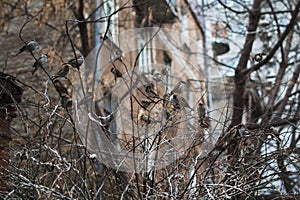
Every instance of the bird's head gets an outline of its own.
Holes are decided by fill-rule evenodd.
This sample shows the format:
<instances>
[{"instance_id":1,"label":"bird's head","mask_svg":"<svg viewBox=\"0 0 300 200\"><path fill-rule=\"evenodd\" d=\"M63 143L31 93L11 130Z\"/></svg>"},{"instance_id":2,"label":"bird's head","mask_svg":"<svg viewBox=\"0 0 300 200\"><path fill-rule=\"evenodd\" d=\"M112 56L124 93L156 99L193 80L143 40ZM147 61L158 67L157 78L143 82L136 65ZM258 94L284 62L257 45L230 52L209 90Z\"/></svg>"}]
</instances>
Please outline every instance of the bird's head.
<instances>
[{"instance_id":1,"label":"bird's head","mask_svg":"<svg viewBox=\"0 0 300 200\"><path fill-rule=\"evenodd\" d=\"M154 87L154 84L152 83L150 83L144 86L146 91L146 92L150 92Z\"/></svg>"},{"instance_id":2,"label":"bird's head","mask_svg":"<svg viewBox=\"0 0 300 200\"><path fill-rule=\"evenodd\" d=\"M32 40L28 42L27 45L30 46L38 46L38 42L36 40Z\"/></svg>"},{"instance_id":3,"label":"bird's head","mask_svg":"<svg viewBox=\"0 0 300 200\"><path fill-rule=\"evenodd\" d=\"M48 58L51 57L47 54L43 54L42 53L41 58Z\"/></svg>"},{"instance_id":4,"label":"bird's head","mask_svg":"<svg viewBox=\"0 0 300 200\"><path fill-rule=\"evenodd\" d=\"M78 55L77 57L77 61L80 63L82 63L84 61L84 57L82 55Z\"/></svg>"}]
</instances>

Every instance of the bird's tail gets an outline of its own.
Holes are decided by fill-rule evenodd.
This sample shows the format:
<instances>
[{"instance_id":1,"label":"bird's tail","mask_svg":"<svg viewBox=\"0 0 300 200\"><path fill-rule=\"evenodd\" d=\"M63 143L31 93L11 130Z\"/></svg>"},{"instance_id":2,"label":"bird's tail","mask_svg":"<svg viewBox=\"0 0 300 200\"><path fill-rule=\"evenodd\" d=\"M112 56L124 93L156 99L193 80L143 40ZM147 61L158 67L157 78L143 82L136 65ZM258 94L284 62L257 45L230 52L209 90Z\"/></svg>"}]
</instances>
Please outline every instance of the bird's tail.
<instances>
[{"instance_id":1,"label":"bird's tail","mask_svg":"<svg viewBox=\"0 0 300 200\"><path fill-rule=\"evenodd\" d=\"M33 76L36 71L37 71L37 67L32 70L32 74Z\"/></svg>"}]
</instances>

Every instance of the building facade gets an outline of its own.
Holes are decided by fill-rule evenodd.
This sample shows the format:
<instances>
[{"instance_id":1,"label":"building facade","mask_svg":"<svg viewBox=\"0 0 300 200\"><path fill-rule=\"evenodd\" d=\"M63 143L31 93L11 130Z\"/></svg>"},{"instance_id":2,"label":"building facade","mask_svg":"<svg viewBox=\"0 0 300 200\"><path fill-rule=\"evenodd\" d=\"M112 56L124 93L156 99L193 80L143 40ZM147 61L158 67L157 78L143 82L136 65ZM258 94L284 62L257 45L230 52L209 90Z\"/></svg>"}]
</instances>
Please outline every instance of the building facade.
<instances>
[{"instance_id":1,"label":"building facade","mask_svg":"<svg viewBox=\"0 0 300 200\"><path fill-rule=\"evenodd\" d=\"M99 130L97 134L87 136L89 150L97 154L99 159L106 165L121 171L141 173L141 182L152 173L156 175L149 179L163 180L168 176L166 169L173 170L184 182L178 186L165 182L164 190L177 193L192 181L191 187L201 178L194 175L198 158L202 156L202 145L209 128L209 119L206 112L207 96L205 53L205 43L202 23L193 5L184 0L172 1L141 1L137 0L131 1L105 1L101 12L101 17L107 19L101 26L99 36L101 40L96 56L97 62L97 75L96 94L93 99L96 103L96 114L106 125L98 126ZM203 109L199 109L199 105L203 106ZM126 177L127 182L131 181Z\"/></svg>"}]
</instances>

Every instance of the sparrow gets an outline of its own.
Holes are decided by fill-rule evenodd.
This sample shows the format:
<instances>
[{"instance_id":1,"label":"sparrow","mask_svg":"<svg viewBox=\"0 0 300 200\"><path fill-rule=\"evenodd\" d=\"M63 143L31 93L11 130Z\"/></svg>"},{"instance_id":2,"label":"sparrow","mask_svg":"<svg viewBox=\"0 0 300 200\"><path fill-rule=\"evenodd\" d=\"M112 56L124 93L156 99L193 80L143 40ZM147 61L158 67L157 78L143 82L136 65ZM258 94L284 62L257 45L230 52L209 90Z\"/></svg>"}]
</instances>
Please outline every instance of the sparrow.
<instances>
[{"instance_id":1,"label":"sparrow","mask_svg":"<svg viewBox=\"0 0 300 200\"><path fill-rule=\"evenodd\" d=\"M114 67L112 68L111 69L111 74L112 72L115 78L116 81L117 77L122 77L122 73L117 69Z\"/></svg>"},{"instance_id":2,"label":"sparrow","mask_svg":"<svg viewBox=\"0 0 300 200\"><path fill-rule=\"evenodd\" d=\"M48 61L48 55L46 54L42 54L38 59L38 61L37 59L33 65L32 75L35 73L37 69L43 65L45 65Z\"/></svg>"},{"instance_id":3,"label":"sparrow","mask_svg":"<svg viewBox=\"0 0 300 200\"><path fill-rule=\"evenodd\" d=\"M209 117L205 116L202 120L201 118L201 121L199 121L201 127L204 128L209 128L210 126L210 121Z\"/></svg>"},{"instance_id":4,"label":"sparrow","mask_svg":"<svg viewBox=\"0 0 300 200\"><path fill-rule=\"evenodd\" d=\"M175 107L173 108L180 109L181 107L185 108L189 108L187 109L193 110L187 102L187 101L184 97L177 95L173 94L171 98L171 104Z\"/></svg>"},{"instance_id":5,"label":"sparrow","mask_svg":"<svg viewBox=\"0 0 300 200\"><path fill-rule=\"evenodd\" d=\"M154 81L158 82L162 81L162 77L161 73L154 69L152 69L151 74Z\"/></svg>"},{"instance_id":6,"label":"sparrow","mask_svg":"<svg viewBox=\"0 0 300 200\"><path fill-rule=\"evenodd\" d=\"M66 77L67 73L68 75L69 69L69 64L64 64L62 69L58 71L54 78L55 79L59 77Z\"/></svg>"},{"instance_id":7,"label":"sparrow","mask_svg":"<svg viewBox=\"0 0 300 200\"><path fill-rule=\"evenodd\" d=\"M79 57L69 60L68 63L64 63L67 64L71 65L71 67L79 69L79 67L83 64L84 60L84 57L83 56L79 56Z\"/></svg>"},{"instance_id":8,"label":"sparrow","mask_svg":"<svg viewBox=\"0 0 300 200\"><path fill-rule=\"evenodd\" d=\"M199 119L201 120L202 119L206 116L206 110L205 106L202 101L199 101L197 109Z\"/></svg>"},{"instance_id":9,"label":"sparrow","mask_svg":"<svg viewBox=\"0 0 300 200\"><path fill-rule=\"evenodd\" d=\"M33 40L31 41L30 41L22 47L16 55L16 56L23 52L28 51L26 52L31 52L35 50L38 46L38 42L34 40Z\"/></svg>"},{"instance_id":10,"label":"sparrow","mask_svg":"<svg viewBox=\"0 0 300 200\"><path fill-rule=\"evenodd\" d=\"M167 66L166 68L162 69L162 73L163 75L167 75L169 70Z\"/></svg>"},{"instance_id":11,"label":"sparrow","mask_svg":"<svg viewBox=\"0 0 300 200\"><path fill-rule=\"evenodd\" d=\"M182 81L181 81L177 83L174 88L171 92L171 94L178 94L182 93L183 90L186 85L186 82Z\"/></svg>"},{"instance_id":12,"label":"sparrow","mask_svg":"<svg viewBox=\"0 0 300 200\"><path fill-rule=\"evenodd\" d=\"M150 124L151 122L151 121L150 117L144 114L140 116L142 117L140 119L146 123L146 124Z\"/></svg>"},{"instance_id":13,"label":"sparrow","mask_svg":"<svg viewBox=\"0 0 300 200\"><path fill-rule=\"evenodd\" d=\"M198 111L199 123L202 128L209 128L210 126L210 122L209 117L206 116L206 110L205 106L202 101L199 101L198 105L197 110Z\"/></svg>"},{"instance_id":14,"label":"sparrow","mask_svg":"<svg viewBox=\"0 0 300 200\"><path fill-rule=\"evenodd\" d=\"M145 87L145 91L146 91L148 97L154 98L158 98L159 96L153 91L154 85L153 84L149 84L144 86Z\"/></svg>"},{"instance_id":15,"label":"sparrow","mask_svg":"<svg viewBox=\"0 0 300 200\"><path fill-rule=\"evenodd\" d=\"M255 54L252 58L252 60L258 62L262 61L264 55L265 57L266 54L262 52L260 53Z\"/></svg>"},{"instance_id":16,"label":"sparrow","mask_svg":"<svg viewBox=\"0 0 300 200\"><path fill-rule=\"evenodd\" d=\"M166 93L165 95L164 93L163 100L164 105L165 104L171 101L172 95L174 95L170 93Z\"/></svg>"},{"instance_id":17,"label":"sparrow","mask_svg":"<svg viewBox=\"0 0 300 200\"><path fill-rule=\"evenodd\" d=\"M141 106L145 108L149 107L149 106L152 102L147 99L142 99L140 102Z\"/></svg>"}]
</instances>

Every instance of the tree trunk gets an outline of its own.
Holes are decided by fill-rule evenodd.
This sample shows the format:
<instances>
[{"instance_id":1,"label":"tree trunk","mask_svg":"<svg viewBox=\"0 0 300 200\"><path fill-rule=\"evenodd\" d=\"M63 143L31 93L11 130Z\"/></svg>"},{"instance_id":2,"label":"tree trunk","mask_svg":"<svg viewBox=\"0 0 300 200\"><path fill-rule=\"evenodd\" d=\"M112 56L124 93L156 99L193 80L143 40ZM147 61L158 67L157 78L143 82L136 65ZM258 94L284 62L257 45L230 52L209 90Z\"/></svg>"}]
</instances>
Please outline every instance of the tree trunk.
<instances>
[{"instance_id":1,"label":"tree trunk","mask_svg":"<svg viewBox=\"0 0 300 200\"><path fill-rule=\"evenodd\" d=\"M244 45L240 59L237 67L235 73L234 81L235 85L235 89L233 95L233 113L230 128L234 127L242 122L242 118L244 105L244 93L246 84L247 76L242 73L246 68L247 70L247 65L253 45L255 38L259 20L260 16L260 5L261 1L259 0L254 0L253 6L252 9L249 14L249 23L248 27L247 32L248 33L245 40Z\"/></svg>"},{"instance_id":2,"label":"tree trunk","mask_svg":"<svg viewBox=\"0 0 300 200\"><path fill-rule=\"evenodd\" d=\"M16 109L15 108L15 104L21 102L21 96L23 92L22 88L15 84L14 78L7 74L0 72L0 181L1 179L0 186L0 193L5 194L9 192L8 176L9 176L8 170L9 164L9 151L11 138L10 131L10 123L12 119L17 116L15 113Z\"/></svg>"}]
</instances>

